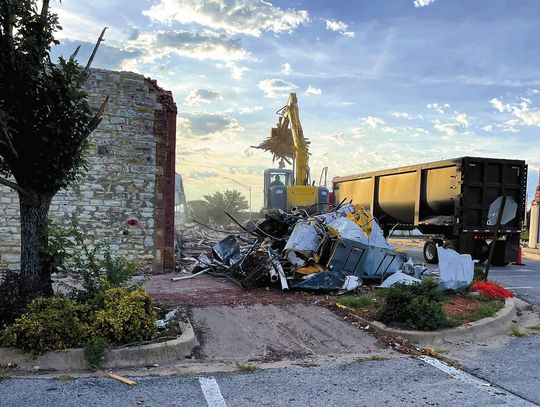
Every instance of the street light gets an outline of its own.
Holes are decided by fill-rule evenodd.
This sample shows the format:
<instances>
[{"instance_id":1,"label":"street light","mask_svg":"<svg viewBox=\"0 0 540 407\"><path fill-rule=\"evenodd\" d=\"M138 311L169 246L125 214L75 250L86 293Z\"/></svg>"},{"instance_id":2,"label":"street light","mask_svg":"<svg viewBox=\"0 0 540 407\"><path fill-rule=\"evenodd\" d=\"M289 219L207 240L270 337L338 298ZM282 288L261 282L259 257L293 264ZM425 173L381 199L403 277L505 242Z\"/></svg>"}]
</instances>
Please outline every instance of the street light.
<instances>
[{"instance_id":1,"label":"street light","mask_svg":"<svg viewBox=\"0 0 540 407\"><path fill-rule=\"evenodd\" d=\"M243 187L248 189L249 193L249 219L251 222L252 218L252 209L251 190L251 186L244 184L238 181L228 177L224 177L224 178L234 182L235 183Z\"/></svg>"}]
</instances>

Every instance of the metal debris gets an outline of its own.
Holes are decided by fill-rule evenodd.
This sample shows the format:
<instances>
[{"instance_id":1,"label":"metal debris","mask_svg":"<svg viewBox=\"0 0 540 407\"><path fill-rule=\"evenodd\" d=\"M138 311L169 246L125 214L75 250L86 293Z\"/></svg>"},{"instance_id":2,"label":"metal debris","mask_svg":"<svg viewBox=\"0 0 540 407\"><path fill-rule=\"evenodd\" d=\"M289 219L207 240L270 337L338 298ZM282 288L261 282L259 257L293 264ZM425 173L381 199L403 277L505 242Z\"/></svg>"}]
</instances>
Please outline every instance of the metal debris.
<instances>
[{"instance_id":1,"label":"metal debris","mask_svg":"<svg viewBox=\"0 0 540 407\"><path fill-rule=\"evenodd\" d=\"M257 286L278 285L284 292L290 289L342 293L357 289L367 280L381 281L403 268L407 273L420 275L425 269L404 263L403 255L391 248L383 237L377 222L369 212L359 206L341 203L334 210L310 215L307 211L297 210L290 213L278 210L266 214L264 219L249 222L245 227L229 215L239 228L224 237L227 232L211 228L205 230L192 226L182 234L181 261L188 264L193 274L180 277L172 277L172 281L180 281L206 273L225 277L245 288Z\"/></svg>"}]
</instances>

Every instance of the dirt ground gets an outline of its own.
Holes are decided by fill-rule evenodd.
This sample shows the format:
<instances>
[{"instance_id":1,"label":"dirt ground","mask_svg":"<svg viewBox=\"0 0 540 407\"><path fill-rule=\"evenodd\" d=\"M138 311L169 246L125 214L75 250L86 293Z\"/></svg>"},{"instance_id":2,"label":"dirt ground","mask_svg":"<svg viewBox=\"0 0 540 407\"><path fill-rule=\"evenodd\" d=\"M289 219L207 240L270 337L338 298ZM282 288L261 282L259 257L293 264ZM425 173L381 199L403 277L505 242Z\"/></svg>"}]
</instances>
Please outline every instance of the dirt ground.
<instances>
[{"instance_id":1,"label":"dirt ground","mask_svg":"<svg viewBox=\"0 0 540 407\"><path fill-rule=\"evenodd\" d=\"M144 285L145 289L156 303L168 306L176 306L180 305L195 306L224 305L276 304L281 304L316 301L322 297L300 292L282 292L278 287L271 287L253 288L246 290L225 278L208 275L203 275L187 280L172 282L170 278L181 274L167 274L165 275L153 275Z\"/></svg>"},{"instance_id":2,"label":"dirt ground","mask_svg":"<svg viewBox=\"0 0 540 407\"><path fill-rule=\"evenodd\" d=\"M346 355L350 358L367 358L376 355L388 357L395 352L385 347L363 329L342 320L331 311L320 306L298 303L283 305L266 305L256 304L249 306L212 306L192 309L192 321L201 345L197 355L197 359L217 361L234 361L238 363L256 362L271 362L285 359L292 360L320 357L338 357Z\"/></svg>"}]
</instances>

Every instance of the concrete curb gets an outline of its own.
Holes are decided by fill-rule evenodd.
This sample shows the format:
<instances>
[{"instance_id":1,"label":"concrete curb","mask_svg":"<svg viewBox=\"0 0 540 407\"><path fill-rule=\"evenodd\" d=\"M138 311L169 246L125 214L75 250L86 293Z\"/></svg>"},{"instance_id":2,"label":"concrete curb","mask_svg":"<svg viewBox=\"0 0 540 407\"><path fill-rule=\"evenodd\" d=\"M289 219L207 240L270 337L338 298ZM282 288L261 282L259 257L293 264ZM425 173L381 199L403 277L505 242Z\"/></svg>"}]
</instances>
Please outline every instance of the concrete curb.
<instances>
[{"instance_id":1,"label":"concrete curb","mask_svg":"<svg viewBox=\"0 0 540 407\"><path fill-rule=\"evenodd\" d=\"M158 365L172 365L190 355L195 347L199 345L191 323L187 322L180 322L182 333L179 338L164 342L128 347L107 349L106 358L102 368L107 369L112 369L132 367L142 367ZM67 371L71 370L78 371L90 368L84 356L84 349L80 348L57 352L48 352L40 356L35 356L18 349L0 348L0 365L6 365L10 363L15 363L19 369L26 369L30 370L39 365L39 370Z\"/></svg>"},{"instance_id":2,"label":"concrete curb","mask_svg":"<svg viewBox=\"0 0 540 407\"><path fill-rule=\"evenodd\" d=\"M512 320L516 318L516 311L514 299L510 298L505 300L505 306L492 317L486 318L457 327L435 331L428 332L424 331L402 330L389 327L382 323L377 321L369 321L362 318L358 317L364 324L368 325L377 332L384 335L404 338L417 345L424 346L434 345L452 342L473 341L471 340L483 339L503 333L509 329L512 324Z\"/></svg>"}]
</instances>

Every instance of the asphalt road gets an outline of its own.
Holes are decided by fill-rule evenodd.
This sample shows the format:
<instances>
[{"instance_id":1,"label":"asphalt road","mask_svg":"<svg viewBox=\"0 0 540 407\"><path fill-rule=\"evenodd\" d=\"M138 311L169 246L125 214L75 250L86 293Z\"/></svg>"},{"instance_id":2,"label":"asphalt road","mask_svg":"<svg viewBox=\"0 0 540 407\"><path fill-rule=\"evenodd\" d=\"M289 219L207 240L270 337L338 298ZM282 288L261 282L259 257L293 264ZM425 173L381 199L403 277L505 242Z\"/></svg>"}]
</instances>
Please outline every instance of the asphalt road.
<instances>
[{"instance_id":1,"label":"asphalt road","mask_svg":"<svg viewBox=\"0 0 540 407\"><path fill-rule=\"evenodd\" d=\"M420 360L406 357L394 360L358 362L342 366L261 370L246 374L232 373L201 377L156 377L136 378L136 386L130 387L110 379L101 378L76 380L68 382L49 380L7 380L0 382L0 406L101 406L180 406L184 407L207 406L215 407L252 406L322 407L335 406L500 406L529 406L533 404L500 389L467 377L454 376Z\"/></svg>"}]
</instances>

